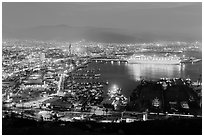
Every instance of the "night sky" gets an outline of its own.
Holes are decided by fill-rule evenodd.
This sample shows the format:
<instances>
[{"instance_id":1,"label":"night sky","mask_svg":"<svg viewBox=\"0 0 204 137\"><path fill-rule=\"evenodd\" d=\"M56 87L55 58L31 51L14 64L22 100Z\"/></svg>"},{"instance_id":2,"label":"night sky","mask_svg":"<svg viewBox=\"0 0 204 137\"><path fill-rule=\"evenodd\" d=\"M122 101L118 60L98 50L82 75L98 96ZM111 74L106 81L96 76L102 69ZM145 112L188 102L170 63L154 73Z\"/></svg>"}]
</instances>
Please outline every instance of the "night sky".
<instances>
[{"instance_id":1,"label":"night sky","mask_svg":"<svg viewBox=\"0 0 204 137\"><path fill-rule=\"evenodd\" d=\"M130 3L80 3L47 3L5 3L4 1L2 8L3 38L19 38L26 39L55 40L76 40L85 39L94 41L105 42L127 43L134 42L144 42L166 40L194 41L196 40L201 41L202 37L202 2L192 3L186 3L182 2L176 3L160 3L156 2L152 3L140 3L136 2Z\"/></svg>"}]
</instances>

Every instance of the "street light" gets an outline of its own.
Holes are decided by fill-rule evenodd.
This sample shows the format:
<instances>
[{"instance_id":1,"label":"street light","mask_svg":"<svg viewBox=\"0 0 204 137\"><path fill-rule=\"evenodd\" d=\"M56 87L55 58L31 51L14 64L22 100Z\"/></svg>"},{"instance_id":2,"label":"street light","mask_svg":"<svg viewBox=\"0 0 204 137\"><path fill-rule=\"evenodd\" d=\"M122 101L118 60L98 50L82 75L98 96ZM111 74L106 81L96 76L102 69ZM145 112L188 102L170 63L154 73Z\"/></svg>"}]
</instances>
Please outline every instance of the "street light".
<instances>
[{"instance_id":1,"label":"street light","mask_svg":"<svg viewBox=\"0 0 204 137\"><path fill-rule=\"evenodd\" d=\"M21 99L20 102L21 103L22 103L21 113L21 117L23 117L23 104Z\"/></svg>"}]
</instances>

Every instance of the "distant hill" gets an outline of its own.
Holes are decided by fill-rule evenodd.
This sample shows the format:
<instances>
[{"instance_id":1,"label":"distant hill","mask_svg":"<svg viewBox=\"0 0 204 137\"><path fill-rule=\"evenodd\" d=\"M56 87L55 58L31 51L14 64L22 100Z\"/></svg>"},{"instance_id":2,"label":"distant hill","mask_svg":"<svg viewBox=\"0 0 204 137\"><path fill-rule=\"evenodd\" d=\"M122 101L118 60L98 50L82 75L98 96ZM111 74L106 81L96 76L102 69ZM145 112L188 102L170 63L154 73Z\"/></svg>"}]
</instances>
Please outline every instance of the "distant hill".
<instances>
[{"instance_id":1,"label":"distant hill","mask_svg":"<svg viewBox=\"0 0 204 137\"><path fill-rule=\"evenodd\" d=\"M63 25L45 26L41 26L30 28L18 30L12 30L6 29L8 30L3 29L3 37L7 38L7 37L11 38L26 39L48 40L78 40L85 39L89 41L103 42L108 43L124 43L141 42L150 41L150 39L141 35L139 36L135 36L131 34L129 34L123 30L121 29L104 28L88 27L74 27L62 24Z\"/></svg>"},{"instance_id":2,"label":"distant hill","mask_svg":"<svg viewBox=\"0 0 204 137\"><path fill-rule=\"evenodd\" d=\"M146 42L151 42L161 40L182 40L187 39L180 34L177 34L173 36L164 35L161 33L151 32L133 32L135 33L126 30L113 28L101 28L85 26L83 27L75 27L67 25L62 24L60 25L51 25L39 26L35 27L15 30L4 25L3 24L2 34L3 38L9 38L26 39L47 40L72 41L84 39L91 41L109 43L125 43Z\"/></svg>"},{"instance_id":3,"label":"distant hill","mask_svg":"<svg viewBox=\"0 0 204 137\"><path fill-rule=\"evenodd\" d=\"M71 27L66 25L59 25L55 26L41 26L29 28L17 30L13 30L13 31L8 29L8 31L3 29L3 37L8 38L26 39L46 40L71 40L75 38L81 38L80 35L81 34L83 30L76 28Z\"/></svg>"}]
</instances>

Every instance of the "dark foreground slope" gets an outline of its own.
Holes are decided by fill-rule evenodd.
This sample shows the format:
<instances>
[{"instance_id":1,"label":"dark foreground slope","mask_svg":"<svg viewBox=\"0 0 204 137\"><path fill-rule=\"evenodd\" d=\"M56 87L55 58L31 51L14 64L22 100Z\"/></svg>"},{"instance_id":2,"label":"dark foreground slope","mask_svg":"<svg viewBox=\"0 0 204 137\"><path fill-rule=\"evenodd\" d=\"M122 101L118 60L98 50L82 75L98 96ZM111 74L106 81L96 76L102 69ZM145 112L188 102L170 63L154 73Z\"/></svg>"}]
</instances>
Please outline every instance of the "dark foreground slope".
<instances>
[{"instance_id":1,"label":"dark foreground slope","mask_svg":"<svg viewBox=\"0 0 204 137\"><path fill-rule=\"evenodd\" d=\"M5 135L61 135L69 135L98 134L115 135L120 134L127 134L146 135L200 135L202 134L202 120L201 118L197 119L180 119L174 120L170 119L166 120L145 121L141 121L133 123L110 123L106 124L106 123L84 122L76 122L72 123L66 122L37 122L35 121L16 118L8 118L2 120L2 134Z\"/></svg>"}]
</instances>

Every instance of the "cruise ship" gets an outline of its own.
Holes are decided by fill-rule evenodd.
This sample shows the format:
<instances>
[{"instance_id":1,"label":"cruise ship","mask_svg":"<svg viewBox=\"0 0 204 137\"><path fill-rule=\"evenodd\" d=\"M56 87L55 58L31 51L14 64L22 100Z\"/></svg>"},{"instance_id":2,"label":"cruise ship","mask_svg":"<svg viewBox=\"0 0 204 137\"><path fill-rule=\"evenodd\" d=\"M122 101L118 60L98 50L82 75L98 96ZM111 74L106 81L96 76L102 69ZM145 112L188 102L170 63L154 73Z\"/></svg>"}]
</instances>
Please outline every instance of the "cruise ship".
<instances>
[{"instance_id":1,"label":"cruise ship","mask_svg":"<svg viewBox=\"0 0 204 137\"><path fill-rule=\"evenodd\" d=\"M128 63L133 64L176 64L174 65L179 64L181 63L181 59L179 57L175 56L166 56L162 57L154 56L146 56L142 55L138 56L139 55L135 55L131 56L131 57L127 59Z\"/></svg>"}]
</instances>

